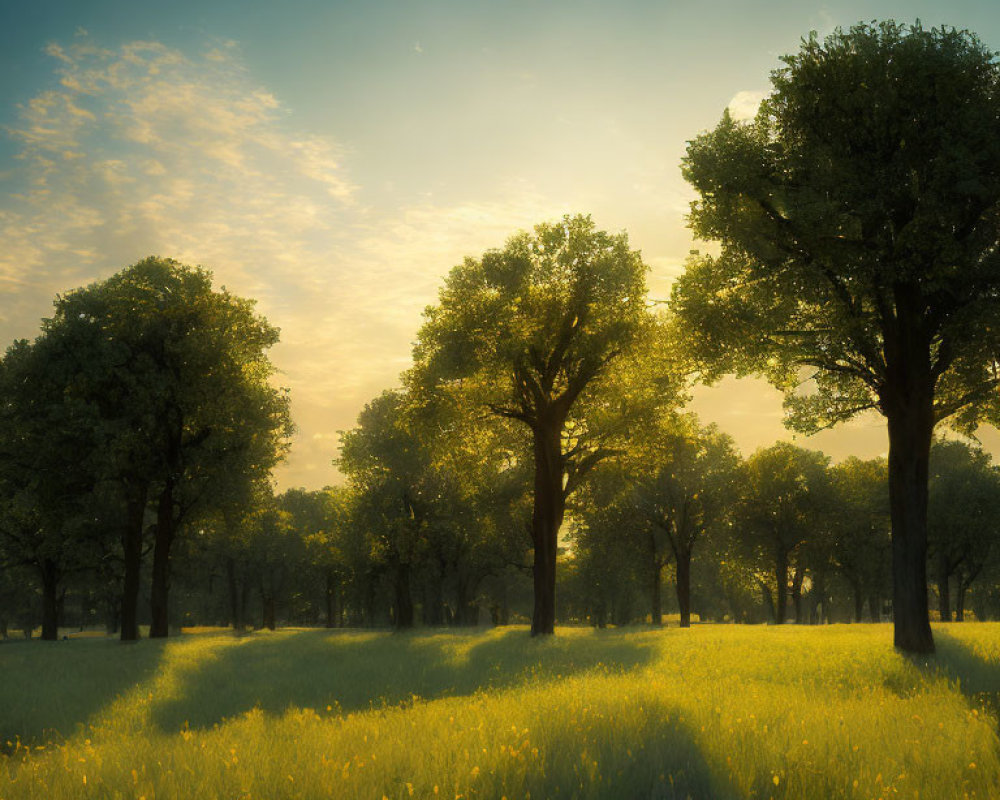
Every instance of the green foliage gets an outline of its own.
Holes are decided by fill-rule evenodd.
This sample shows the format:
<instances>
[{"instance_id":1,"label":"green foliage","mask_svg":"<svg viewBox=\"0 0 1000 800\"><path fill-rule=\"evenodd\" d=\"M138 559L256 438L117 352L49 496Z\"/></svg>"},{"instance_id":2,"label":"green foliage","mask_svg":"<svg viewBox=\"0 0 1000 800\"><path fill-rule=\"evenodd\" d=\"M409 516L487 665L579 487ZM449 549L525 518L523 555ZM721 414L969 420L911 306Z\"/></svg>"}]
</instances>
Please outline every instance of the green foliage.
<instances>
[{"instance_id":1,"label":"green foliage","mask_svg":"<svg viewBox=\"0 0 1000 800\"><path fill-rule=\"evenodd\" d=\"M598 232L589 217L578 216L535 227L534 234L522 233L511 238L502 250L490 250L479 260L469 259L451 271L437 306L428 308L415 355L429 380L463 380L474 382L484 401L499 412L518 418L533 413L540 399L567 395L574 399L603 368L628 345L645 314L645 267L636 251L629 250L627 236Z\"/></svg>"},{"instance_id":2,"label":"green foliage","mask_svg":"<svg viewBox=\"0 0 1000 800\"><path fill-rule=\"evenodd\" d=\"M981 419L998 420L996 365L1000 316L1000 259L995 246L1000 230L1000 68L991 53L970 32L882 23L837 30L822 42L813 34L772 76L773 90L752 122L736 122L726 113L717 127L691 141L682 169L699 194L689 218L696 235L722 243L719 255L695 255L673 289L673 308L704 377L761 372L785 392L790 423L803 432L826 427L871 407L887 413L917 388L933 393L935 419L957 415L953 423L966 430Z\"/></svg>"},{"instance_id":3,"label":"green foliage","mask_svg":"<svg viewBox=\"0 0 1000 800\"><path fill-rule=\"evenodd\" d=\"M947 581L951 574L958 574L960 596L964 593L989 565L996 564L1000 555L1000 472L991 462L991 456L980 448L958 441L939 440L932 445L928 519L928 527L931 561L938 565L938 578Z\"/></svg>"},{"instance_id":4,"label":"green foliage","mask_svg":"<svg viewBox=\"0 0 1000 800\"><path fill-rule=\"evenodd\" d=\"M830 536L821 542L820 558L828 558L857 595L856 602L884 591L889 584L890 538L890 524L887 462L881 458L866 460L851 457L830 469L832 504L827 526Z\"/></svg>"}]
</instances>

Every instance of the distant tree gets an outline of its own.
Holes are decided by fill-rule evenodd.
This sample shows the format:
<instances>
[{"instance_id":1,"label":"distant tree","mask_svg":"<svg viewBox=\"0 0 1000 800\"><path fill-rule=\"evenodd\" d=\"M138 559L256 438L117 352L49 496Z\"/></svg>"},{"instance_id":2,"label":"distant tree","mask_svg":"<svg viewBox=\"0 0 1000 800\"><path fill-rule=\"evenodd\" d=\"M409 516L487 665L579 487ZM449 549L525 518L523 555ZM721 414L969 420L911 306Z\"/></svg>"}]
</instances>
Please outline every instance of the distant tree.
<instances>
[{"instance_id":1,"label":"distant tree","mask_svg":"<svg viewBox=\"0 0 1000 800\"><path fill-rule=\"evenodd\" d=\"M182 522L206 507L214 488L237 474L253 481L266 473L283 454L291 427L286 393L270 384L274 369L265 352L277 341L279 332L253 311L253 302L211 288L211 273L166 259L148 258L102 282L57 297L54 316L44 326L45 337L75 360L67 378L67 397L96 407L102 441L98 443L102 479L118 483L127 508L123 533L125 573L122 609L122 639L137 637L135 609L147 503L154 506L150 636L166 636L171 545Z\"/></svg>"},{"instance_id":2,"label":"distant tree","mask_svg":"<svg viewBox=\"0 0 1000 800\"><path fill-rule=\"evenodd\" d=\"M567 583L576 593L573 604L596 627L603 628L609 622L619 624L630 623L634 607L650 611L652 624L659 625L662 619L661 590L665 568L670 562L669 546L663 533L640 511L633 495L634 485L631 474L621 458L611 458L597 466L574 498L570 534L575 573Z\"/></svg>"},{"instance_id":3,"label":"distant tree","mask_svg":"<svg viewBox=\"0 0 1000 800\"><path fill-rule=\"evenodd\" d=\"M785 623L790 576L801 586L801 577L789 573L798 549L816 530L830 511L829 496L828 458L819 452L806 450L785 442L779 442L770 447L757 450L746 462L742 496L737 510L735 526L750 550L756 552L761 561L769 561L772 566L775 591L774 610L776 624ZM796 603L796 622L803 622L800 605Z\"/></svg>"},{"instance_id":4,"label":"distant tree","mask_svg":"<svg viewBox=\"0 0 1000 800\"><path fill-rule=\"evenodd\" d=\"M879 621L879 597L888 585L891 549L887 465L885 459L862 460L852 457L831 468L830 473L832 484L834 512L829 519L832 538L830 555L834 565L850 586L854 602L854 617L857 622L862 621L864 601L868 600L872 621Z\"/></svg>"},{"instance_id":5,"label":"distant tree","mask_svg":"<svg viewBox=\"0 0 1000 800\"><path fill-rule=\"evenodd\" d=\"M568 436L568 426L589 394L599 398L603 373L626 352L648 316L645 307L645 266L637 252L629 249L627 237L598 231L589 217L576 216L536 227L533 234L522 233L511 238L502 250L490 250L479 260L470 258L450 273L437 305L427 309L415 352L417 382L427 386L462 383L470 414L478 406L525 425L531 437L534 483L531 532L534 549L534 588L533 635L553 633L555 617L555 582L557 543L568 499L583 477L609 451L589 436Z\"/></svg>"},{"instance_id":6,"label":"distant tree","mask_svg":"<svg viewBox=\"0 0 1000 800\"><path fill-rule=\"evenodd\" d=\"M689 627L691 610L691 564L695 546L708 530L729 524L738 496L740 461L732 439L713 426L702 428L691 415L677 418L655 429L656 435L638 443L629 455L635 470L635 485L632 495L638 509L666 540L676 567L676 588L681 627ZM655 545L651 543L649 559L652 564L660 564Z\"/></svg>"},{"instance_id":7,"label":"distant tree","mask_svg":"<svg viewBox=\"0 0 1000 800\"><path fill-rule=\"evenodd\" d=\"M931 558L938 588L940 616L943 621L951 620L951 599L950 584L952 576L956 576L956 620L963 621L967 591L1000 546L1000 471L991 464L990 456L981 449L959 441L937 440L931 448L928 528Z\"/></svg>"},{"instance_id":8,"label":"distant tree","mask_svg":"<svg viewBox=\"0 0 1000 800\"><path fill-rule=\"evenodd\" d=\"M318 491L306 491L302 489L290 489L283 493L280 500L283 508L290 513L292 525L305 543L310 563L322 574L325 614L325 624L327 628L339 627L342 623L343 601L343 584L347 580L348 566L345 554L345 541L354 522L353 515L356 497L348 487L327 487Z\"/></svg>"},{"instance_id":9,"label":"distant tree","mask_svg":"<svg viewBox=\"0 0 1000 800\"><path fill-rule=\"evenodd\" d=\"M347 475L358 496L357 521L369 538L370 557L385 570L392 585L394 626L403 629L412 627L415 620L411 582L432 508L433 493L425 491L432 457L428 444L421 441L409 418L406 397L401 391L386 391L365 406L355 428L342 434L341 454L337 463Z\"/></svg>"},{"instance_id":10,"label":"distant tree","mask_svg":"<svg viewBox=\"0 0 1000 800\"><path fill-rule=\"evenodd\" d=\"M786 392L790 424L805 432L827 427L873 407L886 417L889 436L889 482L893 537L895 645L912 653L933 651L926 592L926 526L928 462L932 431L944 419L963 429L998 418L997 359L1000 318L1000 62L972 33L946 28L927 30L890 21L838 30L821 42L814 34L772 74L773 90L752 122L736 122L726 113L717 128L692 140L684 162L684 174L700 194L689 219L697 236L721 242L720 255L695 257L673 291L673 306L709 379L725 372L762 373ZM804 377L811 378L812 393L798 392Z\"/></svg>"}]
</instances>

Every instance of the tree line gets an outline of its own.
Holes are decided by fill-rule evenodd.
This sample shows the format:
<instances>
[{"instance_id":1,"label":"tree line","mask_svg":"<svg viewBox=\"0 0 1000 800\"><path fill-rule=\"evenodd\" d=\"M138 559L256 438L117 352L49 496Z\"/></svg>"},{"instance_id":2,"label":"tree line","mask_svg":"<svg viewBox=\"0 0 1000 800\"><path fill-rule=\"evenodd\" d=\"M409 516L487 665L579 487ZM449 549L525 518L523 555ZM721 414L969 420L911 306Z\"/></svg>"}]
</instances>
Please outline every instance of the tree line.
<instances>
[{"instance_id":1,"label":"tree line","mask_svg":"<svg viewBox=\"0 0 1000 800\"><path fill-rule=\"evenodd\" d=\"M557 617L602 623L661 618L663 578L672 569L682 624L689 624L693 604L708 616L786 621L833 619L841 593L879 619L891 609L897 646L910 652L931 652L928 564L944 618L970 601L991 613L993 467L976 447L933 439L940 424L967 435L999 418L1000 68L993 54L970 32L888 22L808 38L771 76L772 91L751 121L723 120L689 142L681 170L697 192L689 223L710 252L693 252L663 309L646 297L646 265L625 234L600 231L586 215L544 224L452 269L418 333L413 362L396 388L371 401L343 438L338 463L348 482L341 490L275 496L266 475L283 453L291 430L287 393L273 387L267 351L278 335L245 301L211 289L208 272L152 258L104 282L60 297L38 340L13 344L2 361L4 563L32 567L41 590L43 635L53 636L62 591L81 569L117 600L123 638L135 638L139 585L148 579L151 635L167 634L170 577L182 559L227 587L229 622L240 627L255 593L264 625L272 626L291 593L315 611L298 579L320 574L327 624L427 624L471 622L484 602L502 622L527 594L533 635L552 634ZM763 375L784 392L788 425L808 434L873 408L887 419L887 460L829 465L824 455L781 443L742 460L728 438L684 412L690 386L726 375Z\"/></svg>"}]
</instances>

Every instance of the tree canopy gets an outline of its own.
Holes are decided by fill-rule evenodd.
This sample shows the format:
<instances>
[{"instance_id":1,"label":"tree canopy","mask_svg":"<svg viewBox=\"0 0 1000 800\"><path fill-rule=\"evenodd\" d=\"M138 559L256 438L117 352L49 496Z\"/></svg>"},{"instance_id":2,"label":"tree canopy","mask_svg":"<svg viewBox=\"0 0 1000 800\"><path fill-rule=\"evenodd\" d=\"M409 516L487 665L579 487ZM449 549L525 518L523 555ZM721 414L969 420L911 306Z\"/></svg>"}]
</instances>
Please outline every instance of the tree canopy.
<instances>
[{"instance_id":1,"label":"tree canopy","mask_svg":"<svg viewBox=\"0 0 1000 800\"><path fill-rule=\"evenodd\" d=\"M947 419L963 429L998 417L998 327L1000 312L1000 69L992 53L970 32L884 22L838 30L821 42L814 34L771 75L773 90L752 122L736 122L726 113L717 127L690 142L682 170L699 194L689 218L697 236L720 242L719 254L694 256L673 292L673 306L704 375L763 373L786 393L789 423L803 431L815 431L873 407L887 417L890 439L889 471L893 526L896 644L910 651L933 650L927 611L925 561L928 451L934 424Z\"/></svg>"}]
</instances>

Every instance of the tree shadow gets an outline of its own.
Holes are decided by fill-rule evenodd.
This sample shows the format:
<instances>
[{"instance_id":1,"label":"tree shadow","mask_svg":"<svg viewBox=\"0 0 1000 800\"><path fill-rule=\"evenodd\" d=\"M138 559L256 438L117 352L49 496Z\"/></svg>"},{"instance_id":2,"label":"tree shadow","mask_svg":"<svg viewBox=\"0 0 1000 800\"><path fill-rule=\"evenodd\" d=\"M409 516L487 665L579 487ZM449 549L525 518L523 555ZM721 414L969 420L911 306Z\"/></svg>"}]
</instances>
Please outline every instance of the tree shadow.
<instances>
[{"instance_id":1,"label":"tree shadow","mask_svg":"<svg viewBox=\"0 0 1000 800\"><path fill-rule=\"evenodd\" d=\"M973 645L956 636L951 632L938 628L935 632L936 655L932 662L951 680L955 681L964 695L968 697L971 703L992 716L1000 732L1000 652L986 653L976 650Z\"/></svg>"},{"instance_id":2,"label":"tree shadow","mask_svg":"<svg viewBox=\"0 0 1000 800\"><path fill-rule=\"evenodd\" d=\"M762 782L748 794L738 788L725 764L711 762L698 744L695 730L681 720L678 711L659 707L639 729L630 731L628 748L621 744L612 730L598 739L590 738L587 744L586 758L568 759L559 755L580 750L580 740L570 730L548 739L548 751L541 768L529 774L523 785L508 787L505 795L556 798L655 798L659 800L735 800L749 796L765 797L772 796L774 787Z\"/></svg>"},{"instance_id":3,"label":"tree shadow","mask_svg":"<svg viewBox=\"0 0 1000 800\"><path fill-rule=\"evenodd\" d=\"M124 644L112 638L89 638L76 640L7 642L0 650L0 711L0 752L8 753L20 739L21 745L58 741L69 737L122 694L153 678L161 662L166 641L146 641Z\"/></svg>"},{"instance_id":4,"label":"tree shadow","mask_svg":"<svg viewBox=\"0 0 1000 800\"><path fill-rule=\"evenodd\" d=\"M628 670L648 663L654 655L654 639L633 633L588 632L584 647L574 634L532 640L523 629L511 628L479 632L415 633L300 631L248 637L216 650L209 660L185 670L183 685L167 699L153 704L150 721L164 731L207 727L255 708L279 715L290 707L309 708L334 713L364 710L398 704L417 697L423 699L468 695L480 690L508 688L533 679L554 680L591 669Z\"/></svg>"}]
</instances>

